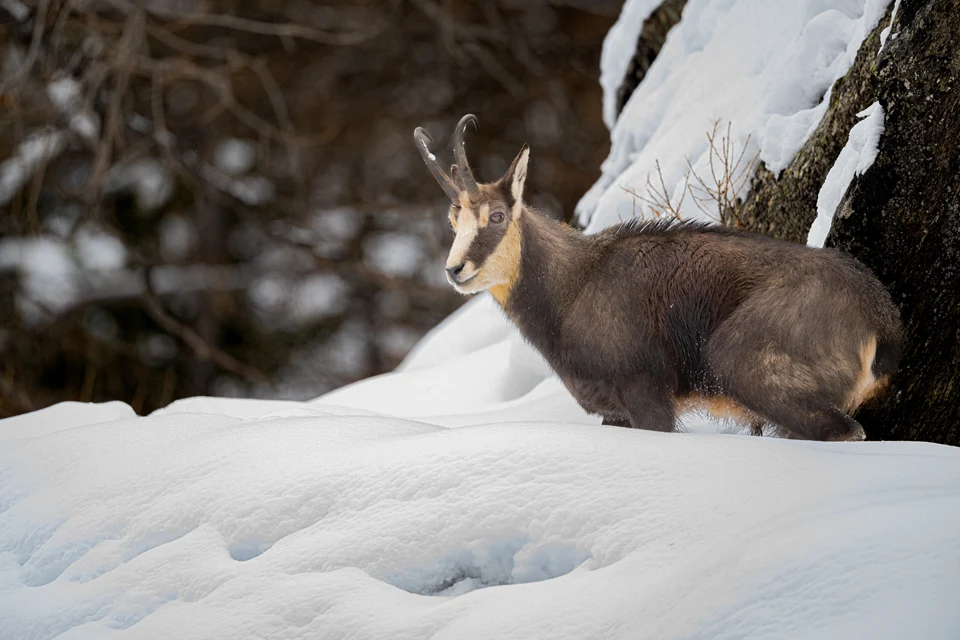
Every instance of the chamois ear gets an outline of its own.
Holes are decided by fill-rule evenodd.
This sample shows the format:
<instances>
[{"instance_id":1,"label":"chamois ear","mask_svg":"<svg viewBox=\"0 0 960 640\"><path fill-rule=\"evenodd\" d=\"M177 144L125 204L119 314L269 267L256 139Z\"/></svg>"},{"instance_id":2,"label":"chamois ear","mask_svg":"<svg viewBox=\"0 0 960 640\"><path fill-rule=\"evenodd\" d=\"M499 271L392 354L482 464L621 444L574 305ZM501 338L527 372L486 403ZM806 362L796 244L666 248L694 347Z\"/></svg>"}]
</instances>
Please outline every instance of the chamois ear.
<instances>
[{"instance_id":1,"label":"chamois ear","mask_svg":"<svg viewBox=\"0 0 960 640\"><path fill-rule=\"evenodd\" d=\"M525 144L510 166L506 173L501 180L501 184L505 186L509 185L510 192L515 202L521 201L524 186L527 175L527 171L529 156L529 147Z\"/></svg>"}]
</instances>

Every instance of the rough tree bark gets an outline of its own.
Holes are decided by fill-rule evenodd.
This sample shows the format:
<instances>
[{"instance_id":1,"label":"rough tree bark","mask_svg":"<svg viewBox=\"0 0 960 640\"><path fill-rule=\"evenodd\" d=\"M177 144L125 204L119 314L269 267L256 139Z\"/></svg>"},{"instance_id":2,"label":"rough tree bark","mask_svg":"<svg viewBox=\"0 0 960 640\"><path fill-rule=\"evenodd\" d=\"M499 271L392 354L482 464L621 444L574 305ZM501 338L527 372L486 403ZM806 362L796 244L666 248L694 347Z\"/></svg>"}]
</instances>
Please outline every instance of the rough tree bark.
<instances>
[{"instance_id":1,"label":"rough tree bark","mask_svg":"<svg viewBox=\"0 0 960 640\"><path fill-rule=\"evenodd\" d=\"M840 204L826 244L848 251L871 268L888 288L900 308L905 326L905 351L890 394L858 416L872 439L913 439L960 445L960 40L960 7L955 0L902 0L892 32L877 62L874 78L878 99L885 112L885 127L876 161L862 176L855 178Z\"/></svg>"}]
</instances>

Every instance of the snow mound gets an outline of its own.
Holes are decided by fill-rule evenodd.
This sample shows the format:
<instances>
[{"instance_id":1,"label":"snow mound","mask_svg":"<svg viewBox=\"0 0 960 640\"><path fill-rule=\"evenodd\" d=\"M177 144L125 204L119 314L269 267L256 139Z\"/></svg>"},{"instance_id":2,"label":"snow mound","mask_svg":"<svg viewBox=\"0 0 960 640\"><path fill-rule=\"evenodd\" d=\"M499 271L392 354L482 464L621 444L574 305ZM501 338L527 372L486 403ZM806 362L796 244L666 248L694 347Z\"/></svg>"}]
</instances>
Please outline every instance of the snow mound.
<instances>
[{"instance_id":1,"label":"snow mound","mask_svg":"<svg viewBox=\"0 0 960 640\"><path fill-rule=\"evenodd\" d=\"M661 52L611 128L612 148L600 179L578 204L577 213L590 233L631 217L650 215L650 207L640 198L647 198L648 180L659 187L658 161L667 196L676 204L686 188L689 166L712 188L716 183L712 176L707 135L716 120L731 127L732 156L757 157L775 174L788 165L821 120L829 104L830 87L850 69L861 43L880 21L890 0L800 0L784 3L765 0L690 0L685 6L681 21L669 34ZM604 112L608 122L620 78L614 81L611 74L628 64L637 43L632 31L619 24L609 35L604 47L605 97ZM705 219L691 197L686 198L679 212L688 219ZM626 4L621 18L642 16L648 3L638 0Z\"/></svg>"},{"instance_id":2,"label":"snow mound","mask_svg":"<svg viewBox=\"0 0 960 640\"><path fill-rule=\"evenodd\" d=\"M0 423L0 638L491 638L640 638L788 637L953 638L960 624L953 596L960 587L960 450L922 443L812 443L700 434L663 434L581 424L520 422L453 428L324 405L222 399L189 401L149 417L135 418L119 406L73 406ZM53 417L62 424L55 432L26 438L26 424L48 425Z\"/></svg>"}]
</instances>

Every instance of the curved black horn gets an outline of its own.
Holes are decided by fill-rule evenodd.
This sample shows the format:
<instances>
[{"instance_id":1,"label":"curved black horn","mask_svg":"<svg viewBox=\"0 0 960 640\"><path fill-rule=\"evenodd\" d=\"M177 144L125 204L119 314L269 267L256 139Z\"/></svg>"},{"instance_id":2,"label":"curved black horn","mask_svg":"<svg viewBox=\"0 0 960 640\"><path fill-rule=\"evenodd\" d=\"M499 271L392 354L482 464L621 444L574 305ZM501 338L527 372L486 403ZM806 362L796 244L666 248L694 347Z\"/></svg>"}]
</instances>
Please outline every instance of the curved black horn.
<instances>
[{"instance_id":1,"label":"curved black horn","mask_svg":"<svg viewBox=\"0 0 960 640\"><path fill-rule=\"evenodd\" d=\"M430 151L428 145L432 140L425 130L421 127L417 127L414 132L414 138L421 155L433 175L452 201L457 202L459 198L460 191L452 180L440 167L436 157Z\"/></svg>"},{"instance_id":2,"label":"curved black horn","mask_svg":"<svg viewBox=\"0 0 960 640\"><path fill-rule=\"evenodd\" d=\"M466 114L460 119L455 130L453 141L453 148L456 161L460 171L465 188L468 193L475 193L478 189L477 183L470 168L466 155L463 136L467 125L471 123L478 129L478 119L472 114Z\"/></svg>"}]
</instances>

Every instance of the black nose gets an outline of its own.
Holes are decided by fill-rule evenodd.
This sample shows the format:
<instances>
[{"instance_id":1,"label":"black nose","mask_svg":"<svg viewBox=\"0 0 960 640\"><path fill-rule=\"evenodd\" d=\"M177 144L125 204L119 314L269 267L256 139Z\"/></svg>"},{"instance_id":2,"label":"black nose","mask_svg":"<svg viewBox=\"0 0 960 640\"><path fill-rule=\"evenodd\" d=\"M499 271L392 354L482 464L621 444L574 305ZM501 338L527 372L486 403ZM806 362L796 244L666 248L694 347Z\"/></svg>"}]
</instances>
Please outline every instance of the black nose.
<instances>
[{"instance_id":1,"label":"black nose","mask_svg":"<svg viewBox=\"0 0 960 640\"><path fill-rule=\"evenodd\" d=\"M465 261L456 266L452 267L446 268L446 271L449 276L454 279L462 272L465 266Z\"/></svg>"}]
</instances>

